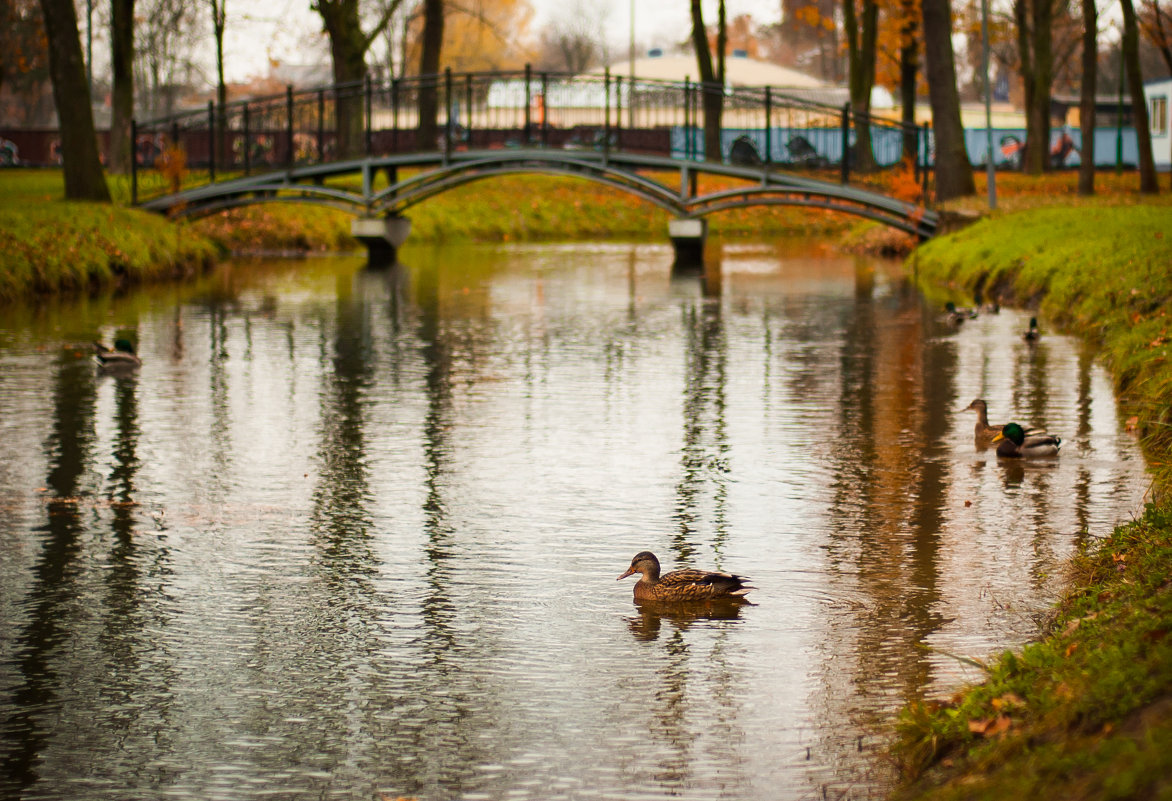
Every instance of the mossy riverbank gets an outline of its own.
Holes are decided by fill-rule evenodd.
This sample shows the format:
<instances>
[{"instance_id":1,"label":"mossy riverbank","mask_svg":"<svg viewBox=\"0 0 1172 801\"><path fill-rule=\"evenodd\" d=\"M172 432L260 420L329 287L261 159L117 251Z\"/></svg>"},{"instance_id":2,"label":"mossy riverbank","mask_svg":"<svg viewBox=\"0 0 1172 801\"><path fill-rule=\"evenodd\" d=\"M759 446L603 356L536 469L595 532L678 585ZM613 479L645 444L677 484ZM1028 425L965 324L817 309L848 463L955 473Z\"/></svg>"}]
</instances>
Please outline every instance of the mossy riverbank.
<instances>
[{"instance_id":1,"label":"mossy riverbank","mask_svg":"<svg viewBox=\"0 0 1172 801\"><path fill-rule=\"evenodd\" d=\"M958 300L981 296L1038 310L1046 324L1096 341L1115 379L1122 411L1140 436L1155 478L1150 502L1139 519L1118 527L1108 539L1089 547L1072 562L1068 589L1041 640L986 665L988 680L947 702L914 702L904 710L896 752L909 780L896 792L897 799L1119 799L1172 797L1172 503L1167 492L1172 478L1172 346L1167 313L1172 296L1172 206L1091 204L1077 207L1041 208L998 216L919 248L909 264L927 293Z\"/></svg>"},{"instance_id":2,"label":"mossy riverbank","mask_svg":"<svg viewBox=\"0 0 1172 801\"><path fill-rule=\"evenodd\" d=\"M156 215L123 206L64 202L59 170L7 170L0 197L0 301L37 294L93 290L149 281L196 269L228 254L349 251L361 248L349 234L352 214L319 206L270 204L246 207L187 222L172 223ZM457 188L411 209L411 242L627 240L665 240L669 213L645 201L590 182L555 176L503 176ZM828 211L776 206L714 215L709 222L712 235L726 237L801 234L828 235L845 231L857 221ZM112 193L124 200L130 195L124 181L114 181ZM702 192L720 188L720 184L702 182Z\"/></svg>"}]
</instances>

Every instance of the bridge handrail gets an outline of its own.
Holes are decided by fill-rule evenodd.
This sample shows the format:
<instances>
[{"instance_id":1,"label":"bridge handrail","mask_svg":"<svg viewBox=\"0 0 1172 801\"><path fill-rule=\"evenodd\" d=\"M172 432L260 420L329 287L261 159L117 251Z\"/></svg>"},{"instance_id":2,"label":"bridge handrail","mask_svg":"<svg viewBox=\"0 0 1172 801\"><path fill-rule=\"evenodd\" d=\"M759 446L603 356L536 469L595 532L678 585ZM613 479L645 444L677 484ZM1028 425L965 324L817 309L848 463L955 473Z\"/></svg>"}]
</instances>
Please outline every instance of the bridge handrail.
<instances>
[{"instance_id":1,"label":"bridge handrail","mask_svg":"<svg viewBox=\"0 0 1172 801\"><path fill-rule=\"evenodd\" d=\"M472 79L480 81L538 79L563 83L606 83L607 74L577 73L566 71L487 70L413 75L389 79L370 80L370 90L375 93L386 92L396 86L403 88L431 86L438 88L448 80L459 83ZM320 94L366 91L368 81L358 80L349 82L325 84L298 89L289 84L284 92L253 96L215 105L221 115L230 116L232 112L247 107L286 102L291 94L295 103L302 98L315 98ZM747 97L763 103L767 94L775 101L783 102L787 106L830 115L842 113L842 106L813 100L795 95L789 87L724 86L722 91L728 98ZM206 107L200 107L135 122L139 129L164 128L188 120L203 121L207 113ZM639 86L682 91L690 90L703 91L706 84L699 81L646 78L636 75L634 79ZM920 126L892 120L874 113L852 112L857 118L888 127L898 127L916 133ZM618 73L609 73L609 81L617 85L630 82L630 76Z\"/></svg>"},{"instance_id":2,"label":"bridge handrail","mask_svg":"<svg viewBox=\"0 0 1172 801\"><path fill-rule=\"evenodd\" d=\"M441 151L446 162L455 150L531 147L656 154L683 161L702 159L714 142L704 135L703 93L720 91L723 109L716 159L742 166L836 172L841 185L850 184L856 158L865 170L899 165L912 152L916 180L927 194L929 147L928 130L875 114L799 96L781 87L733 87L614 74L532 70L526 69L439 73L357 81L272 93L134 123L136 148L131 189L133 203L140 200L140 177L147 198L173 191L174 175L139 172L171 147L183 147L188 168L206 167L208 183L227 175L334 162L354 157ZM434 128L422 126L433 113ZM856 143L871 147L856 154Z\"/></svg>"}]
</instances>

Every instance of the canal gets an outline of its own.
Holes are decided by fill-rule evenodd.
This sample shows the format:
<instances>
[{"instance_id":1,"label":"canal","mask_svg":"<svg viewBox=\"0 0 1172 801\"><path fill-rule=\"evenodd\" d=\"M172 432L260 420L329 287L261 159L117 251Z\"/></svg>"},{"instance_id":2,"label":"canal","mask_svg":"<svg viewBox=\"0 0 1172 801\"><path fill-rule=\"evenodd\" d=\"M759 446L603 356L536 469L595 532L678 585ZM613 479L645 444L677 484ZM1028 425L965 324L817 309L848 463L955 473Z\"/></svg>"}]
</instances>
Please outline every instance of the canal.
<instances>
[{"instance_id":1,"label":"canal","mask_svg":"<svg viewBox=\"0 0 1172 801\"><path fill-rule=\"evenodd\" d=\"M357 258L230 263L195 284L0 312L0 796L27 799L739 799L882 798L893 777L884 753L897 709L912 698L945 696L981 674L969 664L1029 640L1061 589L1064 559L1141 508L1146 466L1117 413L1109 377L1085 344L1051 333L1024 343L1028 314L1006 310L954 326L905 279L899 265L796 242L718 245L705 275L672 275L668 245L593 244L408 247L398 268L368 272ZM632 579L615 582L638 550L653 550L665 565L723 569L751 576L754 604L713 616L645 613L632 603ZM975 446L969 401L986 398L992 419L1044 426L1065 440L1059 458L1015 463ZM136 341L143 367L118 375L95 368L91 339Z\"/></svg>"}]
</instances>

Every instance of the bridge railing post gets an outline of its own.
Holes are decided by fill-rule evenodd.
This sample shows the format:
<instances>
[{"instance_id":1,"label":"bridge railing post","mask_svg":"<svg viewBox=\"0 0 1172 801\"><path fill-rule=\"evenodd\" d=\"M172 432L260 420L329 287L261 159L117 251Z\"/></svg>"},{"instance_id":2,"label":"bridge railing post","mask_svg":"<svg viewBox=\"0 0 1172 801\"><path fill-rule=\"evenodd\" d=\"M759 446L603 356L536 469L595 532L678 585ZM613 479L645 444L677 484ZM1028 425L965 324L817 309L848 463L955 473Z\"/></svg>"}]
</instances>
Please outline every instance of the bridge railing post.
<instances>
[{"instance_id":1,"label":"bridge railing post","mask_svg":"<svg viewBox=\"0 0 1172 801\"><path fill-rule=\"evenodd\" d=\"M464 133L463 138L466 148L472 148L473 114L473 81L471 73L465 73L465 106L466 112L464 124Z\"/></svg>"},{"instance_id":2,"label":"bridge railing post","mask_svg":"<svg viewBox=\"0 0 1172 801\"><path fill-rule=\"evenodd\" d=\"M766 85L764 99L765 135L765 155L763 160L766 170L771 165L772 153L772 123L771 125L772 110L771 87Z\"/></svg>"},{"instance_id":3,"label":"bridge railing post","mask_svg":"<svg viewBox=\"0 0 1172 801\"><path fill-rule=\"evenodd\" d=\"M245 103L243 107L242 129L244 146L243 150L244 156L244 170L246 176L250 174L251 164L250 120L249 105Z\"/></svg>"},{"instance_id":4,"label":"bridge railing post","mask_svg":"<svg viewBox=\"0 0 1172 801\"><path fill-rule=\"evenodd\" d=\"M541 144L544 149L548 146L548 114L549 110L548 105L549 96L548 92L549 84L549 77L548 72L543 72L541 78L541 117L540 121L541 131Z\"/></svg>"},{"instance_id":5,"label":"bridge railing post","mask_svg":"<svg viewBox=\"0 0 1172 801\"><path fill-rule=\"evenodd\" d=\"M615 98L616 110L616 115L615 119L616 129L615 136L616 148L621 151L622 147L622 98L623 76L619 74L616 78Z\"/></svg>"},{"instance_id":6,"label":"bridge railing post","mask_svg":"<svg viewBox=\"0 0 1172 801\"><path fill-rule=\"evenodd\" d=\"M452 150L453 126L452 101L453 100L452 85L452 75L450 67L445 67L444 90L445 112L444 155L444 164L449 163Z\"/></svg>"},{"instance_id":7,"label":"bridge railing post","mask_svg":"<svg viewBox=\"0 0 1172 801\"><path fill-rule=\"evenodd\" d=\"M136 120L132 118L131 123L131 141L132 145L131 164L131 205L137 205L138 185L138 149L137 145L138 129Z\"/></svg>"},{"instance_id":8,"label":"bridge railing post","mask_svg":"<svg viewBox=\"0 0 1172 801\"><path fill-rule=\"evenodd\" d=\"M526 147L530 144L531 134L531 65L526 62L524 70L525 105L524 112L524 146Z\"/></svg>"},{"instance_id":9,"label":"bridge railing post","mask_svg":"<svg viewBox=\"0 0 1172 801\"><path fill-rule=\"evenodd\" d=\"M926 206L929 202L929 173L933 168L930 162L930 146L931 122L926 122L922 127L922 157L923 161L922 178L923 183L922 190L922 196Z\"/></svg>"},{"instance_id":10,"label":"bridge railing post","mask_svg":"<svg viewBox=\"0 0 1172 801\"><path fill-rule=\"evenodd\" d=\"M851 104L848 102L843 105L841 121L841 162L840 166L841 180L842 185L848 184L850 179L850 160L849 156L850 152L849 140L850 132L850 118Z\"/></svg>"},{"instance_id":11,"label":"bridge railing post","mask_svg":"<svg viewBox=\"0 0 1172 801\"><path fill-rule=\"evenodd\" d=\"M372 84L371 77L368 72L364 77L364 108L365 140L365 154L369 157L372 153Z\"/></svg>"},{"instance_id":12,"label":"bridge railing post","mask_svg":"<svg viewBox=\"0 0 1172 801\"><path fill-rule=\"evenodd\" d=\"M325 158L324 154L325 100L325 91L319 89L317 96L317 155L319 163L324 162Z\"/></svg>"},{"instance_id":13,"label":"bridge railing post","mask_svg":"<svg viewBox=\"0 0 1172 801\"><path fill-rule=\"evenodd\" d=\"M287 85L286 90L287 139L287 143L288 149L286 157L286 165L290 167L295 163L294 132L294 110L293 89L292 85Z\"/></svg>"},{"instance_id":14,"label":"bridge railing post","mask_svg":"<svg viewBox=\"0 0 1172 801\"><path fill-rule=\"evenodd\" d=\"M392 79L391 86L392 135L392 149L396 154L399 150L399 109L400 79Z\"/></svg>"},{"instance_id":15,"label":"bridge railing post","mask_svg":"<svg viewBox=\"0 0 1172 801\"><path fill-rule=\"evenodd\" d=\"M690 123L691 87L690 76L685 76L683 95L683 123L684 145L684 158L689 161L692 155Z\"/></svg>"},{"instance_id":16,"label":"bridge railing post","mask_svg":"<svg viewBox=\"0 0 1172 801\"><path fill-rule=\"evenodd\" d=\"M610 90L611 80L609 66L604 70L604 133L602 147L604 165L608 161L610 144Z\"/></svg>"},{"instance_id":17,"label":"bridge railing post","mask_svg":"<svg viewBox=\"0 0 1172 801\"><path fill-rule=\"evenodd\" d=\"M213 101L209 101L207 106L208 112L208 135L209 181L214 183L216 179L216 139L215 116L215 106Z\"/></svg>"}]
</instances>

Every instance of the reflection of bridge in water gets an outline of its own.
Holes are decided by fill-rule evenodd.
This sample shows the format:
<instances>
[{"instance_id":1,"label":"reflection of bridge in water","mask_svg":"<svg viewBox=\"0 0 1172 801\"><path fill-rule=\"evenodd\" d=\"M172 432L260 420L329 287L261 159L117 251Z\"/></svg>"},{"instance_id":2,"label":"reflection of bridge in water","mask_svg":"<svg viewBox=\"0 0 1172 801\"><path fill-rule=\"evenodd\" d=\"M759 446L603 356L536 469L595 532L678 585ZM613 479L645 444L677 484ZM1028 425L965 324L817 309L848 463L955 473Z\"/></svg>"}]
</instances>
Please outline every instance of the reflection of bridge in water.
<instances>
[{"instance_id":1,"label":"reflection of bridge in water","mask_svg":"<svg viewBox=\"0 0 1172 801\"><path fill-rule=\"evenodd\" d=\"M786 95L782 89L723 88L719 158L706 159L702 85L602 76L571 76L526 72L451 74L334 86L249 100L135 125L138 148L132 191L135 204L173 216L198 216L254 203L297 202L340 207L356 213L353 232L371 248L371 256L393 254L410 229L403 212L417 203L465 183L510 173L542 173L585 178L637 196L671 213L670 234L682 258L702 243L708 214L762 205L787 205L826 209L864 217L927 239L936 231L938 215L922 206L883 193L881 174L906 163L927 195L928 131ZM180 178L150 166L174 147L182 150L187 170ZM703 194L697 189L700 174L720 178L723 187Z\"/></svg>"}]
</instances>

